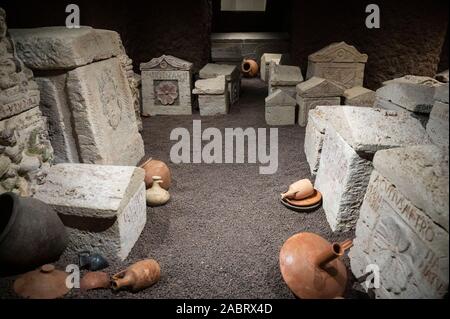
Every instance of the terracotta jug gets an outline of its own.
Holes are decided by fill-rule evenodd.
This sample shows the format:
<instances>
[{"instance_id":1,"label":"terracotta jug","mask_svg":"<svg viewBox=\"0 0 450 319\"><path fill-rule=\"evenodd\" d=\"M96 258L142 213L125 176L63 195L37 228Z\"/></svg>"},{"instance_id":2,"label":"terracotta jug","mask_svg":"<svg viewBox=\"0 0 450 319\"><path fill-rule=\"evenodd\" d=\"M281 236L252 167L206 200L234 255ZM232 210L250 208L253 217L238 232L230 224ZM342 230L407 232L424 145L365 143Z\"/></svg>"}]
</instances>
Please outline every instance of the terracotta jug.
<instances>
[{"instance_id":1,"label":"terracotta jug","mask_svg":"<svg viewBox=\"0 0 450 319\"><path fill-rule=\"evenodd\" d=\"M54 299L62 297L70 290L66 284L67 273L56 269L53 265L47 264L34 271L32 271L20 276L14 283L13 288L16 294L24 298L35 299Z\"/></svg>"},{"instance_id":2,"label":"terracotta jug","mask_svg":"<svg viewBox=\"0 0 450 319\"><path fill-rule=\"evenodd\" d=\"M345 291L347 280L347 271L345 266L339 258L344 255L345 250L349 249L352 245L352 240L347 240L340 244L337 243L331 244L326 240L318 235L311 233L299 233L288 239L283 246L280 253L280 269L284 280L293 293L299 298L308 299L330 299L338 297L342 297Z\"/></svg>"},{"instance_id":3,"label":"terracotta jug","mask_svg":"<svg viewBox=\"0 0 450 319\"><path fill-rule=\"evenodd\" d=\"M160 176L153 176L153 184L151 188L146 191L146 200L148 205L151 206L160 206L165 204L169 201L170 197L170 196L169 192L161 187L160 185L163 181Z\"/></svg>"},{"instance_id":4,"label":"terracotta jug","mask_svg":"<svg viewBox=\"0 0 450 319\"><path fill-rule=\"evenodd\" d=\"M159 281L160 277L160 266L155 260L151 259L147 259L138 262L132 265L125 270L117 274L112 277L112 289L115 290L127 289L133 292L137 292L147 288Z\"/></svg>"},{"instance_id":5,"label":"terracotta jug","mask_svg":"<svg viewBox=\"0 0 450 319\"><path fill-rule=\"evenodd\" d=\"M310 180L308 179L302 179L290 185L288 191L285 193L281 194L281 197L296 200L301 200L306 198L314 194L314 188Z\"/></svg>"},{"instance_id":6,"label":"terracotta jug","mask_svg":"<svg viewBox=\"0 0 450 319\"><path fill-rule=\"evenodd\" d=\"M163 181L162 185L160 186L166 190L170 189L171 183L171 172L168 166L164 162L150 158L143 165L139 166L145 170L145 179L146 187L149 188L152 186L153 182L152 177L155 176L161 176Z\"/></svg>"},{"instance_id":7,"label":"terracotta jug","mask_svg":"<svg viewBox=\"0 0 450 319\"><path fill-rule=\"evenodd\" d=\"M241 65L241 71L245 77L254 77L258 75L259 69L258 63L255 60L251 59L244 59Z\"/></svg>"},{"instance_id":8,"label":"terracotta jug","mask_svg":"<svg viewBox=\"0 0 450 319\"><path fill-rule=\"evenodd\" d=\"M3 274L13 274L22 273L36 268L44 264L56 261L65 249L68 241L68 237L64 226L57 214L51 207L43 202L33 198L20 197L13 193L5 193L0 196L0 205L1 209L0 220L0 272Z\"/></svg>"}]
</instances>

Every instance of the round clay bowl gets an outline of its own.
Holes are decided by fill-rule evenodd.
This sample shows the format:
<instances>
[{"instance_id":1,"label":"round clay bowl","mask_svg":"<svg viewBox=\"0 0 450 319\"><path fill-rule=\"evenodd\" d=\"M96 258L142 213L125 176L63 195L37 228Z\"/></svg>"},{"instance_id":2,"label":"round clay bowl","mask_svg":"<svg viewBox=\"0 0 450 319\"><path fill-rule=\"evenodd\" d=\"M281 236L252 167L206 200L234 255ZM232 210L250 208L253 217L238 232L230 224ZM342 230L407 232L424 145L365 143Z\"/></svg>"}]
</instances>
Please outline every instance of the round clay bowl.
<instances>
[{"instance_id":1,"label":"round clay bowl","mask_svg":"<svg viewBox=\"0 0 450 319\"><path fill-rule=\"evenodd\" d=\"M301 213L309 213L315 211L321 207L322 203L322 201L321 201L315 205L309 206L298 206L292 205L285 199L280 199L280 201L284 206L293 211Z\"/></svg>"},{"instance_id":2,"label":"round clay bowl","mask_svg":"<svg viewBox=\"0 0 450 319\"><path fill-rule=\"evenodd\" d=\"M286 201L290 204L294 206L304 207L311 206L315 205L321 202L322 198L322 194L317 190L314 190L313 194L306 198L301 200L295 200L286 198Z\"/></svg>"}]
</instances>

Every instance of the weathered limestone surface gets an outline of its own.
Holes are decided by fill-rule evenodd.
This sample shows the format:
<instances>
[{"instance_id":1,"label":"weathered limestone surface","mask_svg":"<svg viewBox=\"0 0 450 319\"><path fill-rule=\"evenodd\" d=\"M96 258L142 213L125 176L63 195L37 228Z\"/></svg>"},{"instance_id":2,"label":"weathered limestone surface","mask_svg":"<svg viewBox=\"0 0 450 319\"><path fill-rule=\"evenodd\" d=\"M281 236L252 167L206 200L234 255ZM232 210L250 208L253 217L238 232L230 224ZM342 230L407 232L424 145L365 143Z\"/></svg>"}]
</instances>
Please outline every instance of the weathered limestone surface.
<instances>
[{"instance_id":1,"label":"weathered limestone surface","mask_svg":"<svg viewBox=\"0 0 450 319\"><path fill-rule=\"evenodd\" d=\"M377 95L377 92L376 95L375 101L373 107L375 108L388 110L393 111L400 113L404 113L416 119L421 123L424 128L426 127L429 120L429 114L412 112L381 97Z\"/></svg>"},{"instance_id":2,"label":"weathered limestone surface","mask_svg":"<svg viewBox=\"0 0 450 319\"><path fill-rule=\"evenodd\" d=\"M193 91L193 94L202 95L215 95L224 94L226 89L227 82L225 76L224 77L223 75L212 78L197 80L195 83L195 87Z\"/></svg>"},{"instance_id":3,"label":"weathered limestone surface","mask_svg":"<svg viewBox=\"0 0 450 319\"><path fill-rule=\"evenodd\" d=\"M54 151L54 163L80 163L79 153L77 147L76 136L72 124L72 114L64 91L68 74L64 73L60 75L46 77L36 78L41 94L40 108L45 116L49 119L49 135Z\"/></svg>"},{"instance_id":4,"label":"weathered limestone surface","mask_svg":"<svg viewBox=\"0 0 450 319\"><path fill-rule=\"evenodd\" d=\"M448 83L437 87L436 87L434 99L441 102L449 104L449 85Z\"/></svg>"},{"instance_id":5,"label":"weathered limestone surface","mask_svg":"<svg viewBox=\"0 0 450 319\"><path fill-rule=\"evenodd\" d=\"M325 106L328 105L332 106L341 104L341 98L339 97L311 98L298 96L297 94L297 102L299 106L298 120L298 124L303 127L307 126L308 117L308 113L312 110L321 105Z\"/></svg>"},{"instance_id":6,"label":"weathered limestone surface","mask_svg":"<svg viewBox=\"0 0 450 319\"><path fill-rule=\"evenodd\" d=\"M427 124L426 129L433 143L438 145L447 146L449 145L449 104L436 101L432 110L430 114L430 118Z\"/></svg>"},{"instance_id":7,"label":"weathered limestone surface","mask_svg":"<svg viewBox=\"0 0 450 319\"><path fill-rule=\"evenodd\" d=\"M141 107L142 109L141 100L141 78L139 74L134 73L133 66L133 62L126 54L122 54L118 56L121 65L123 70L125 71L126 75L132 95L134 108L136 117L136 121L138 126L138 130L141 132L143 129L143 125L141 117Z\"/></svg>"},{"instance_id":8,"label":"weathered limestone surface","mask_svg":"<svg viewBox=\"0 0 450 319\"><path fill-rule=\"evenodd\" d=\"M380 287L374 289L377 298L442 298L448 291L449 268L448 259L449 240L448 231L448 198L449 194L448 149L441 149L435 146L418 146L381 151L376 154L374 160L375 169L372 174L356 228L356 237L353 248L349 252L352 271L357 278L363 276L368 265L374 264L379 267Z\"/></svg>"},{"instance_id":9,"label":"weathered limestone surface","mask_svg":"<svg viewBox=\"0 0 450 319\"><path fill-rule=\"evenodd\" d=\"M407 76L384 82L384 86L377 90L376 96L378 97L391 102L403 108L412 112L429 114L434 103L435 89L443 84L438 81L433 79L433 78L418 76L407 75Z\"/></svg>"},{"instance_id":10,"label":"weathered limestone surface","mask_svg":"<svg viewBox=\"0 0 450 319\"><path fill-rule=\"evenodd\" d=\"M341 97L344 92L344 87L336 82L316 77L312 77L312 78L297 85L296 89L297 93L297 101L299 105L298 124L303 127L307 125L308 115L309 111L319 105L341 105Z\"/></svg>"},{"instance_id":11,"label":"weathered limestone surface","mask_svg":"<svg viewBox=\"0 0 450 319\"><path fill-rule=\"evenodd\" d=\"M280 65L276 63L272 62L271 64L270 83L271 86L290 86L294 85L294 86L303 81L303 76L302 76L300 68L296 66Z\"/></svg>"},{"instance_id":12,"label":"weathered limestone surface","mask_svg":"<svg viewBox=\"0 0 450 319\"><path fill-rule=\"evenodd\" d=\"M346 88L351 88L357 86L363 86L365 64L369 58L366 54L362 54L354 47L349 45L344 42L339 43L334 43L309 56L308 61L307 79L314 77L318 77L332 80L341 84Z\"/></svg>"},{"instance_id":13,"label":"weathered limestone surface","mask_svg":"<svg viewBox=\"0 0 450 319\"><path fill-rule=\"evenodd\" d=\"M106 30L95 29L83 26L78 29L71 29L64 27L48 27L28 29L11 29L10 33L17 48L18 55L28 67L34 70L45 70L68 69L85 65L97 61L119 56L125 52L119 35L117 32Z\"/></svg>"},{"instance_id":14,"label":"weathered limestone surface","mask_svg":"<svg viewBox=\"0 0 450 319\"><path fill-rule=\"evenodd\" d=\"M295 125L295 111L296 101L282 90L276 90L272 95L268 96L265 100L265 115L266 123L270 125Z\"/></svg>"},{"instance_id":15,"label":"weathered limestone surface","mask_svg":"<svg viewBox=\"0 0 450 319\"><path fill-rule=\"evenodd\" d=\"M379 150L411 145L430 144L431 142L424 128L420 125L419 121L404 113L371 108L360 107L342 106L342 116L347 120L333 123L345 140L355 151L373 154Z\"/></svg>"},{"instance_id":16,"label":"weathered limestone surface","mask_svg":"<svg viewBox=\"0 0 450 319\"><path fill-rule=\"evenodd\" d=\"M239 99L240 93L241 79L241 75L239 70L237 66L235 65L220 64L208 63L199 71L199 75L200 79L205 79L214 78L219 76L224 75L228 84L228 89L230 96L230 104L236 103Z\"/></svg>"},{"instance_id":17,"label":"weathered limestone surface","mask_svg":"<svg viewBox=\"0 0 450 319\"><path fill-rule=\"evenodd\" d=\"M134 167L94 165L86 164L58 164L51 168L47 181L37 189L35 197L52 206L58 213L69 232L69 244L65 254L75 256L81 251L85 250L97 252L111 260L124 260L127 256L138 239L146 223L146 207L144 178L145 173L142 169Z\"/></svg>"},{"instance_id":18,"label":"weathered limestone surface","mask_svg":"<svg viewBox=\"0 0 450 319\"><path fill-rule=\"evenodd\" d=\"M280 61L282 57L282 54L272 53L264 53L261 58L260 69L260 75L261 79L265 82L267 82L269 78L269 66L272 61L277 64L280 64Z\"/></svg>"},{"instance_id":19,"label":"weathered limestone surface","mask_svg":"<svg viewBox=\"0 0 450 319\"><path fill-rule=\"evenodd\" d=\"M63 27L42 28L13 30L18 54L24 58L26 64L39 72L39 88L42 92L41 108L49 120L51 142L55 145L56 162L76 162L118 165L136 165L144 154L143 142L139 133L140 113L138 85L134 76L131 61L126 55L119 36L116 32L85 27L78 29L70 29Z\"/></svg>"},{"instance_id":20,"label":"weathered limestone surface","mask_svg":"<svg viewBox=\"0 0 450 319\"><path fill-rule=\"evenodd\" d=\"M141 71L143 102L143 114L151 116L158 115L188 115L192 114L192 79L191 81L193 64L172 56L164 55L146 63L142 63L140 67Z\"/></svg>"},{"instance_id":21,"label":"weathered limestone surface","mask_svg":"<svg viewBox=\"0 0 450 319\"><path fill-rule=\"evenodd\" d=\"M340 111L341 120L328 123L319 166L315 187L322 192L324 199L323 204L327 219L333 231L345 232L353 229L359 216L359 209L368 184L369 178L372 171L372 164L369 159L376 152L380 150L414 145L431 144L429 138L424 129L418 121L406 114L372 108L343 106Z\"/></svg>"},{"instance_id":22,"label":"weathered limestone surface","mask_svg":"<svg viewBox=\"0 0 450 319\"><path fill-rule=\"evenodd\" d=\"M205 116L224 115L228 114L229 110L229 97L224 94L220 95L199 95L198 98L199 107L201 116Z\"/></svg>"},{"instance_id":23,"label":"weathered limestone surface","mask_svg":"<svg viewBox=\"0 0 450 319\"><path fill-rule=\"evenodd\" d=\"M310 167L311 175L315 176L319 167L320 159L327 125L332 123L332 121L339 121L341 113L340 112L341 106L318 106L309 112L308 117L308 123L305 132L305 136L304 149L307 161Z\"/></svg>"},{"instance_id":24,"label":"weathered limestone surface","mask_svg":"<svg viewBox=\"0 0 450 319\"><path fill-rule=\"evenodd\" d=\"M347 105L358 106L373 107L375 102L375 92L371 90L367 89L363 87L354 87L349 89L348 89L344 92L345 102L344 104Z\"/></svg>"},{"instance_id":25,"label":"weathered limestone surface","mask_svg":"<svg viewBox=\"0 0 450 319\"><path fill-rule=\"evenodd\" d=\"M48 139L47 124L46 119L39 110L39 92L36 84L33 80L33 73L25 67L22 61L17 57L13 43L7 34L6 13L0 7L0 194L6 192L14 192L24 196L29 196L33 193L35 185L42 182L45 178L46 169L51 165L53 158L53 150Z\"/></svg>"},{"instance_id":26,"label":"weathered limestone surface","mask_svg":"<svg viewBox=\"0 0 450 319\"><path fill-rule=\"evenodd\" d=\"M209 116L223 114L227 114L229 111L229 105L230 103L229 98L227 81L226 80L226 76L222 75L215 78L204 79L196 81L194 91L193 89L193 94L198 95L198 100L200 112L200 116Z\"/></svg>"},{"instance_id":27,"label":"weathered limestone surface","mask_svg":"<svg viewBox=\"0 0 450 319\"><path fill-rule=\"evenodd\" d=\"M126 78L121 69L119 59L113 58L80 67L68 73L67 84L68 97L71 106L75 130L77 134L81 159L85 163L112 165L136 165L144 155L144 148L142 138L138 131L131 93Z\"/></svg>"},{"instance_id":28,"label":"weathered limestone surface","mask_svg":"<svg viewBox=\"0 0 450 319\"><path fill-rule=\"evenodd\" d=\"M449 70L444 70L446 71L441 72L437 74L436 73L435 79L443 83L449 83Z\"/></svg>"}]
</instances>

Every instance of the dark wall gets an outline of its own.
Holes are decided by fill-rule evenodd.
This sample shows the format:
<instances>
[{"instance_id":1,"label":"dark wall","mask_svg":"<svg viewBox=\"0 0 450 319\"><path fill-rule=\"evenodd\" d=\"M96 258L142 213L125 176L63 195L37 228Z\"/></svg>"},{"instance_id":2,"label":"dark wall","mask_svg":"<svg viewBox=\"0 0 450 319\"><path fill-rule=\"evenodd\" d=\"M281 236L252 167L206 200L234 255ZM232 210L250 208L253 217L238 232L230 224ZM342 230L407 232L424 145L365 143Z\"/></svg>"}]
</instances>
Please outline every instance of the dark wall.
<instances>
[{"instance_id":1,"label":"dark wall","mask_svg":"<svg viewBox=\"0 0 450 319\"><path fill-rule=\"evenodd\" d=\"M95 27L115 30L120 33L127 51L137 67L140 63L163 54L171 54L195 63L196 69L208 62L210 55L210 34L212 30L219 32L232 31L289 31L291 35L291 54L294 62L302 67L302 71L306 73L308 55L333 42L344 41L357 47L360 51L369 55L369 59L366 70L366 87L377 88L382 81L407 74L416 74L433 76L438 69L448 69L448 41L442 50L448 27L448 1L432 0L428 1L416 0L378 0L381 10L381 29L371 31L365 27L366 14L364 10L369 0L344 0L340 1L310 0L268 0L266 13L243 14L220 13L220 0L169 0L129 1L58 0L34 1L0 0L0 5L7 10L9 27L33 27L53 25L64 25L66 16L65 5L74 2L80 5L82 24Z\"/></svg>"},{"instance_id":2,"label":"dark wall","mask_svg":"<svg viewBox=\"0 0 450 319\"><path fill-rule=\"evenodd\" d=\"M75 3L80 6L81 16L81 24L99 28L114 30L120 33L125 47L129 56L134 60L135 69L138 69L140 63L165 54L170 54L194 63L195 67L199 68L208 62L210 55L210 40L212 9L209 0L182 1L178 0L162 0L140 1L133 0L123 1L115 0L111 1L73 0L22 1L14 0L1 0L0 4L7 12L8 27L13 28L19 28L55 25L64 25L67 14L64 9L68 3Z\"/></svg>"},{"instance_id":3,"label":"dark wall","mask_svg":"<svg viewBox=\"0 0 450 319\"><path fill-rule=\"evenodd\" d=\"M292 44L291 53L296 64L301 65L302 71L306 73L307 59L308 55L333 42L345 41L369 56L365 78L366 86L370 88L377 88L382 81L409 74L434 76L437 70L448 24L448 2L439 0L427 1L411 0L405 1L380 0L372 2L357 0L335 1L321 1L294 1L292 12ZM366 15L365 8L368 3L377 3L381 10L381 29L366 29L365 24Z\"/></svg>"},{"instance_id":4,"label":"dark wall","mask_svg":"<svg viewBox=\"0 0 450 319\"><path fill-rule=\"evenodd\" d=\"M213 8L212 32L290 32L290 18L291 0L266 0L266 12L243 12L221 11L221 0L212 0Z\"/></svg>"}]
</instances>

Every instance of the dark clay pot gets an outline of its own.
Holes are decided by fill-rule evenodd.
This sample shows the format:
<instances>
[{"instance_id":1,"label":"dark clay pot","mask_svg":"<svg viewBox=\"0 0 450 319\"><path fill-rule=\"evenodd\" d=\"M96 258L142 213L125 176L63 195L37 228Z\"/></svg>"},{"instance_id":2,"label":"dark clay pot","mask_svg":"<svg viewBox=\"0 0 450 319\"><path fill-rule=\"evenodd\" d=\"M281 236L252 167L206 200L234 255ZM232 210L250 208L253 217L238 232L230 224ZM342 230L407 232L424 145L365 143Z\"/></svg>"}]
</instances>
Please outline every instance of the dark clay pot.
<instances>
[{"instance_id":1,"label":"dark clay pot","mask_svg":"<svg viewBox=\"0 0 450 319\"><path fill-rule=\"evenodd\" d=\"M36 199L30 198L20 197L13 193L0 194L0 272L2 275L7 274L14 274L34 269L44 264L53 262L57 260L67 246L68 238L65 228L55 211L48 205Z\"/></svg>"}]
</instances>

